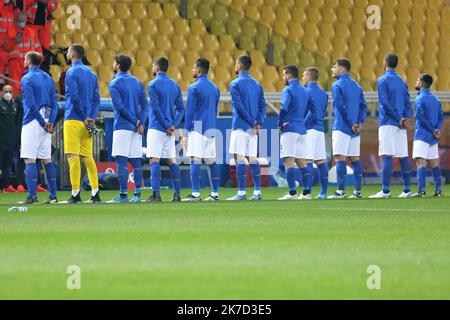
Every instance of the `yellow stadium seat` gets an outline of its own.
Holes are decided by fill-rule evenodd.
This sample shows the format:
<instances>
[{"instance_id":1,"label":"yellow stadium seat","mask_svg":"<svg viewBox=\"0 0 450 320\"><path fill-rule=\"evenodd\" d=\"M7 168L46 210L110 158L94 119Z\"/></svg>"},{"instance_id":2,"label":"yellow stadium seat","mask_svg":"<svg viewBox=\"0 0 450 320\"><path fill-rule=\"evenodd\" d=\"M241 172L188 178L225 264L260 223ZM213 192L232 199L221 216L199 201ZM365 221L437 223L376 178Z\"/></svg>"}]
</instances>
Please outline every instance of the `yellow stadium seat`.
<instances>
[{"instance_id":1,"label":"yellow stadium seat","mask_svg":"<svg viewBox=\"0 0 450 320\"><path fill-rule=\"evenodd\" d=\"M213 11L214 9L214 19L216 19L222 21L227 19L228 17L228 10L222 5L218 5L220 4L216 5L215 4Z\"/></svg>"},{"instance_id":2,"label":"yellow stadium seat","mask_svg":"<svg viewBox=\"0 0 450 320\"><path fill-rule=\"evenodd\" d=\"M233 38L229 35L221 35L219 38L220 46L222 50L224 50L228 51L234 49L235 49L235 43Z\"/></svg>"},{"instance_id":3,"label":"yellow stadium seat","mask_svg":"<svg viewBox=\"0 0 450 320\"><path fill-rule=\"evenodd\" d=\"M417 54L413 52L413 53L410 52L408 56L408 64L417 68L421 69L423 66L423 60L422 56L418 55Z\"/></svg>"},{"instance_id":4,"label":"yellow stadium seat","mask_svg":"<svg viewBox=\"0 0 450 320\"><path fill-rule=\"evenodd\" d=\"M254 6L247 6L245 9L245 15L251 19L257 21L260 19L260 12L258 8Z\"/></svg>"},{"instance_id":5,"label":"yellow stadium seat","mask_svg":"<svg viewBox=\"0 0 450 320\"><path fill-rule=\"evenodd\" d=\"M250 52L250 56L252 59L252 60L254 67L258 69L266 64L266 60L265 57L261 51L257 51L255 50Z\"/></svg>"},{"instance_id":6,"label":"yellow stadium seat","mask_svg":"<svg viewBox=\"0 0 450 320\"><path fill-rule=\"evenodd\" d=\"M173 21L175 33L179 35L184 35L189 33L190 31L190 29L186 19L179 18L175 18Z\"/></svg>"},{"instance_id":7,"label":"yellow stadium seat","mask_svg":"<svg viewBox=\"0 0 450 320\"><path fill-rule=\"evenodd\" d=\"M418 24L413 22L409 27L411 32L411 37L414 38L422 38L425 34L424 29L422 24Z\"/></svg>"},{"instance_id":8,"label":"yellow stadium seat","mask_svg":"<svg viewBox=\"0 0 450 320\"><path fill-rule=\"evenodd\" d=\"M183 79L192 79L193 75L192 72L192 68L197 58L195 58L195 60L190 64L185 65L181 67L181 75Z\"/></svg>"},{"instance_id":9,"label":"yellow stadium seat","mask_svg":"<svg viewBox=\"0 0 450 320\"><path fill-rule=\"evenodd\" d=\"M188 47L187 42L185 38L185 36L177 34L176 34L172 36L172 45L173 49L181 51L185 51Z\"/></svg>"},{"instance_id":10,"label":"yellow stadium seat","mask_svg":"<svg viewBox=\"0 0 450 320\"><path fill-rule=\"evenodd\" d=\"M95 67L99 66L102 62L102 59L100 55L99 51L95 50L87 50L86 53L86 57L90 64Z\"/></svg>"},{"instance_id":11,"label":"yellow stadium seat","mask_svg":"<svg viewBox=\"0 0 450 320\"><path fill-rule=\"evenodd\" d=\"M262 5L263 3L264 5L264 0L248 0L248 2L250 5L258 7Z\"/></svg>"},{"instance_id":12,"label":"yellow stadium seat","mask_svg":"<svg viewBox=\"0 0 450 320\"><path fill-rule=\"evenodd\" d=\"M205 49L214 51L220 49L220 46L217 37L214 35L209 34L205 34L204 36L203 34L203 40Z\"/></svg>"},{"instance_id":13,"label":"yellow stadium seat","mask_svg":"<svg viewBox=\"0 0 450 320\"><path fill-rule=\"evenodd\" d=\"M411 10L411 20L413 23L422 24L426 19L426 12L422 9L419 8L415 5Z\"/></svg>"},{"instance_id":14,"label":"yellow stadium seat","mask_svg":"<svg viewBox=\"0 0 450 320\"><path fill-rule=\"evenodd\" d=\"M206 33L205 25L201 19L192 19L190 22L190 28L192 33L195 34L202 34Z\"/></svg>"},{"instance_id":15,"label":"yellow stadium seat","mask_svg":"<svg viewBox=\"0 0 450 320\"><path fill-rule=\"evenodd\" d=\"M55 11L53 11L52 15L54 19L58 20L62 18L63 17L65 13L64 12L64 7L61 5L59 5Z\"/></svg>"},{"instance_id":16,"label":"yellow stadium seat","mask_svg":"<svg viewBox=\"0 0 450 320\"><path fill-rule=\"evenodd\" d=\"M296 22L303 23L307 21L306 11L305 8L298 6L298 3L297 6L293 7L292 10L291 16L293 21Z\"/></svg>"},{"instance_id":17,"label":"yellow stadium seat","mask_svg":"<svg viewBox=\"0 0 450 320\"><path fill-rule=\"evenodd\" d=\"M108 82L112 80L113 76L113 70L111 65L100 65L98 69L98 76L100 81L103 81Z\"/></svg>"},{"instance_id":18,"label":"yellow stadium seat","mask_svg":"<svg viewBox=\"0 0 450 320\"><path fill-rule=\"evenodd\" d=\"M152 59L150 54L148 50L137 50L136 53L136 63L141 66L146 67L150 67L152 64Z\"/></svg>"},{"instance_id":19,"label":"yellow stadium seat","mask_svg":"<svg viewBox=\"0 0 450 320\"><path fill-rule=\"evenodd\" d=\"M234 64L234 60L232 56L231 56L229 51L225 50L219 50L217 53L218 64L227 67Z\"/></svg>"},{"instance_id":20,"label":"yellow stadium seat","mask_svg":"<svg viewBox=\"0 0 450 320\"><path fill-rule=\"evenodd\" d=\"M105 20L101 18L97 18L93 20L93 31L96 33L104 35L105 34L109 33L109 28L106 20Z\"/></svg>"},{"instance_id":21,"label":"yellow stadium seat","mask_svg":"<svg viewBox=\"0 0 450 320\"><path fill-rule=\"evenodd\" d=\"M166 51L162 50L155 50L153 51L152 52L152 56L156 59L160 57L168 57L168 55Z\"/></svg>"},{"instance_id":22,"label":"yellow stadium seat","mask_svg":"<svg viewBox=\"0 0 450 320\"><path fill-rule=\"evenodd\" d=\"M94 34L92 33L88 35L89 44L90 48L96 50L102 50L105 48L105 44L104 40L102 36L98 34Z\"/></svg>"},{"instance_id":23,"label":"yellow stadium seat","mask_svg":"<svg viewBox=\"0 0 450 320\"><path fill-rule=\"evenodd\" d=\"M127 34L137 35L142 33L142 29L141 27L140 20L134 19L135 18L130 18L126 20L126 30Z\"/></svg>"},{"instance_id":24,"label":"yellow stadium seat","mask_svg":"<svg viewBox=\"0 0 450 320\"><path fill-rule=\"evenodd\" d=\"M231 7L236 10L239 11L241 11L246 4L247 4L247 0L232 0L232 2Z\"/></svg>"},{"instance_id":25,"label":"yellow stadium seat","mask_svg":"<svg viewBox=\"0 0 450 320\"><path fill-rule=\"evenodd\" d=\"M366 50L370 50L372 51L375 49L372 47L365 47L366 44L363 42L361 38L353 37L352 36L349 40L348 45L349 52L352 52L356 54L359 54L366 49Z\"/></svg>"},{"instance_id":26,"label":"yellow stadium seat","mask_svg":"<svg viewBox=\"0 0 450 320\"><path fill-rule=\"evenodd\" d=\"M83 45L86 46L88 45L88 40L86 35L82 33L74 33L72 36L72 42L74 43L78 43Z\"/></svg>"},{"instance_id":27,"label":"yellow stadium seat","mask_svg":"<svg viewBox=\"0 0 450 320\"><path fill-rule=\"evenodd\" d=\"M142 3L133 3L131 6L131 13L134 18L139 19L143 19L147 17L147 10L144 4Z\"/></svg>"},{"instance_id":28,"label":"yellow stadium seat","mask_svg":"<svg viewBox=\"0 0 450 320\"><path fill-rule=\"evenodd\" d=\"M156 20L148 18L142 20L142 30L144 34L149 35L154 35L158 33L158 28L156 24Z\"/></svg>"},{"instance_id":29,"label":"yellow stadium seat","mask_svg":"<svg viewBox=\"0 0 450 320\"><path fill-rule=\"evenodd\" d=\"M106 81L102 81L100 82L99 83L99 92L101 97L109 97L110 95L109 89L108 87L108 83L110 83Z\"/></svg>"},{"instance_id":30,"label":"yellow stadium seat","mask_svg":"<svg viewBox=\"0 0 450 320\"><path fill-rule=\"evenodd\" d=\"M147 13L149 18L154 19L158 19L162 17L163 16L163 12L159 3L154 2L150 2L148 6L148 8Z\"/></svg>"},{"instance_id":31,"label":"yellow stadium seat","mask_svg":"<svg viewBox=\"0 0 450 320\"><path fill-rule=\"evenodd\" d=\"M179 82L182 78L181 73L178 67L176 67L172 65L169 69L168 72L169 77L170 77L177 82Z\"/></svg>"},{"instance_id":32,"label":"yellow stadium seat","mask_svg":"<svg viewBox=\"0 0 450 320\"><path fill-rule=\"evenodd\" d=\"M321 16L323 20L323 22L330 23L335 23L337 18L336 17L335 11L330 7L323 7L321 11ZM311 20L309 21L314 22L316 21L311 21Z\"/></svg>"},{"instance_id":33,"label":"yellow stadium seat","mask_svg":"<svg viewBox=\"0 0 450 320\"><path fill-rule=\"evenodd\" d=\"M299 65L300 58L297 52L295 51L286 50L284 54L285 65L286 64L290 64Z\"/></svg>"},{"instance_id":34,"label":"yellow stadium seat","mask_svg":"<svg viewBox=\"0 0 450 320\"><path fill-rule=\"evenodd\" d=\"M133 65L131 69L131 73L143 83L147 83L149 81L149 77L150 78L148 73L146 67L139 65L135 65L137 64Z\"/></svg>"},{"instance_id":35,"label":"yellow stadium seat","mask_svg":"<svg viewBox=\"0 0 450 320\"><path fill-rule=\"evenodd\" d=\"M338 38L341 38L346 39L350 37L350 30L348 25L346 24L337 23L335 26L335 33Z\"/></svg>"},{"instance_id":36,"label":"yellow stadium seat","mask_svg":"<svg viewBox=\"0 0 450 320\"><path fill-rule=\"evenodd\" d=\"M209 31L213 34L217 35L221 35L226 33L226 27L223 21L215 19L214 19L210 21Z\"/></svg>"},{"instance_id":37,"label":"yellow stadium seat","mask_svg":"<svg viewBox=\"0 0 450 320\"><path fill-rule=\"evenodd\" d=\"M316 23L321 21L322 19L319 9L316 7L311 6L307 8L307 19L309 22Z\"/></svg>"},{"instance_id":38,"label":"yellow stadium seat","mask_svg":"<svg viewBox=\"0 0 450 320\"><path fill-rule=\"evenodd\" d=\"M120 2L116 2L115 7L115 14L117 18L122 19L127 19L131 14L129 6L127 3Z\"/></svg>"},{"instance_id":39,"label":"yellow stadium seat","mask_svg":"<svg viewBox=\"0 0 450 320\"><path fill-rule=\"evenodd\" d=\"M101 2L99 5L99 14L102 18L106 19L110 19L114 17L115 15L114 9L111 3L109 2Z\"/></svg>"},{"instance_id":40,"label":"yellow stadium seat","mask_svg":"<svg viewBox=\"0 0 450 320\"><path fill-rule=\"evenodd\" d=\"M265 92L274 92L278 91L276 89L275 82L274 84L273 80L267 79L265 79L261 81L261 85L262 85Z\"/></svg>"},{"instance_id":41,"label":"yellow stadium seat","mask_svg":"<svg viewBox=\"0 0 450 320\"><path fill-rule=\"evenodd\" d=\"M188 46L190 50L194 50L198 51L203 50L204 46L203 41L200 35L196 34L189 34L187 38L187 40Z\"/></svg>"},{"instance_id":42,"label":"yellow stadium seat","mask_svg":"<svg viewBox=\"0 0 450 320\"><path fill-rule=\"evenodd\" d=\"M93 29L89 19L81 19L81 27L79 31L87 35L91 33L92 33ZM70 33L73 33L74 31L75 30L70 30ZM61 25L60 26L61 28Z\"/></svg>"},{"instance_id":43,"label":"yellow stadium seat","mask_svg":"<svg viewBox=\"0 0 450 320\"><path fill-rule=\"evenodd\" d=\"M366 8L353 8L352 13L352 23L362 24L366 24L367 18L366 12Z\"/></svg>"},{"instance_id":44,"label":"yellow stadium seat","mask_svg":"<svg viewBox=\"0 0 450 320\"><path fill-rule=\"evenodd\" d=\"M61 68L57 65L50 65L50 73L52 78L54 82L59 82L61 75Z\"/></svg>"},{"instance_id":45,"label":"yellow stadium seat","mask_svg":"<svg viewBox=\"0 0 450 320\"><path fill-rule=\"evenodd\" d=\"M98 12L97 11L97 6L94 4L96 3L88 2L83 2L82 5L82 12L83 18L92 19L93 19L97 16Z\"/></svg>"},{"instance_id":46,"label":"yellow stadium seat","mask_svg":"<svg viewBox=\"0 0 450 320\"><path fill-rule=\"evenodd\" d=\"M329 57L330 54L333 49L331 41L327 39L319 37L318 42L318 50L320 53L326 57Z\"/></svg>"},{"instance_id":47,"label":"yellow stadium seat","mask_svg":"<svg viewBox=\"0 0 450 320\"><path fill-rule=\"evenodd\" d=\"M279 76L277 70L275 66L268 65L264 65L263 70L263 77L266 79L270 79L275 80L273 79L278 79Z\"/></svg>"},{"instance_id":48,"label":"yellow stadium seat","mask_svg":"<svg viewBox=\"0 0 450 320\"><path fill-rule=\"evenodd\" d=\"M139 48L139 44L137 40L134 35L128 34L126 34L122 36L122 41L124 50L133 51L137 50Z\"/></svg>"},{"instance_id":49,"label":"yellow stadium seat","mask_svg":"<svg viewBox=\"0 0 450 320\"><path fill-rule=\"evenodd\" d=\"M317 51L318 46L317 43L317 39L315 38L309 37L305 37L302 41L303 46L307 49L308 49L313 52Z\"/></svg>"},{"instance_id":50,"label":"yellow stadium seat","mask_svg":"<svg viewBox=\"0 0 450 320\"><path fill-rule=\"evenodd\" d=\"M169 38L167 35L159 34L157 36L156 34L156 39L155 41L156 47L158 50L167 51L171 49L171 43Z\"/></svg>"},{"instance_id":51,"label":"yellow stadium seat","mask_svg":"<svg viewBox=\"0 0 450 320\"><path fill-rule=\"evenodd\" d=\"M171 50L169 54L169 59L171 62L172 66L174 66L179 67L184 65L185 63L185 59L182 51L176 50Z\"/></svg>"},{"instance_id":52,"label":"yellow stadium seat","mask_svg":"<svg viewBox=\"0 0 450 320\"><path fill-rule=\"evenodd\" d=\"M241 28L241 27L238 21L232 20L228 20L226 26L227 33L232 36L235 37L239 36L242 33Z\"/></svg>"},{"instance_id":53,"label":"yellow stadium seat","mask_svg":"<svg viewBox=\"0 0 450 320\"><path fill-rule=\"evenodd\" d=\"M165 17L169 19L174 19L178 17L179 17L179 15L177 7L174 3L165 3L163 7L163 12Z\"/></svg>"},{"instance_id":54,"label":"yellow stadium seat","mask_svg":"<svg viewBox=\"0 0 450 320\"><path fill-rule=\"evenodd\" d=\"M213 71L214 71L216 81L224 83L232 81L231 80L231 76L228 68L227 67L218 65L219 66L215 66Z\"/></svg>"},{"instance_id":55,"label":"yellow stadium seat","mask_svg":"<svg viewBox=\"0 0 450 320\"><path fill-rule=\"evenodd\" d=\"M121 35L125 33L125 28L121 19L114 18L109 20L109 24L110 30L112 34Z\"/></svg>"},{"instance_id":56,"label":"yellow stadium seat","mask_svg":"<svg viewBox=\"0 0 450 320\"><path fill-rule=\"evenodd\" d=\"M57 33L55 36L55 44L60 47L69 47L72 42L70 36L70 35L63 33Z\"/></svg>"},{"instance_id":57,"label":"yellow stadium seat","mask_svg":"<svg viewBox=\"0 0 450 320\"><path fill-rule=\"evenodd\" d=\"M217 65L217 56L215 52L210 50L204 50L200 52L201 57L208 59L211 65Z\"/></svg>"},{"instance_id":58,"label":"yellow stadium seat","mask_svg":"<svg viewBox=\"0 0 450 320\"><path fill-rule=\"evenodd\" d=\"M103 65L108 65L112 66L113 62L114 62L114 58L116 54L116 52L112 50L103 50L102 53L102 59Z\"/></svg>"},{"instance_id":59,"label":"yellow stadium seat","mask_svg":"<svg viewBox=\"0 0 450 320\"><path fill-rule=\"evenodd\" d=\"M256 24L252 21L248 19L243 19L241 25L242 32L244 35L251 36L256 36L258 32Z\"/></svg>"},{"instance_id":60,"label":"yellow stadium seat","mask_svg":"<svg viewBox=\"0 0 450 320\"><path fill-rule=\"evenodd\" d=\"M305 29L305 38L311 37L313 38L317 38L320 34L316 24L307 22L304 27Z\"/></svg>"},{"instance_id":61,"label":"yellow stadium seat","mask_svg":"<svg viewBox=\"0 0 450 320\"><path fill-rule=\"evenodd\" d=\"M427 23L425 26L425 35L427 39L435 39L439 38L439 30L437 26L432 24Z\"/></svg>"},{"instance_id":62,"label":"yellow stadium seat","mask_svg":"<svg viewBox=\"0 0 450 320\"><path fill-rule=\"evenodd\" d=\"M297 41L298 42L300 42L304 35L304 30L302 24L299 22L291 21L288 23L289 37Z\"/></svg>"},{"instance_id":63,"label":"yellow stadium seat","mask_svg":"<svg viewBox=\"0 0 450 320\"><path fill-rule=\"evenodd\" d=\"M252 77L253 77L259 82L260 82L264 79L262 71L262 67L258 68L253 68L251 69L251 73ZM233 73L231 74L234 74L234 70L233 68Z\"/></svg>"},{"instance_id":64,"label":"yellow stadium seat","mask_svg":"<svg viewBox=\"0 0 450 320\"><path fill-rule=\"evenodd\" d=\"M276 20L279 21L287 22L291 19L291 15L288 7L286 7L280 6L276 8Z\"/></svg>"},{"instance_id":65,"label":"yellow stadium seat","mask_svg":"<svg viewBox=\"0 0 450 320\"><path fill-rule=\"evenodd\" d=\"M325 38L330 39L335 36L334 26L330 23L326 23L324 22L320 24L320 30L319 35L320 33L320 38ZM353 37L353 34L352 35Z\"/></svg>"},{"instance_id":66,"label":"yellow stadium seat","mask_svg":"<svg viewBox=\"0 0 450 320\"><path fill-rule=\"evenodd\" d=\"M435 9L427 8L426 21L427 23L431 24L438 25L440 21L440 14L439 9Z\"/></svg>"},{"instance_id":67,"label":"yellow stadium seat","mask_svg":"<svg viewBox=\"0 0 450 320\"><path fill-rule=\"evenodd\" d=\"M268 26L271 26L273 22L276 18L276 16L272 7L267 6L263 6L260 10L261 14L261 22Z\"/></svg>"},{"instance_id":68,"label":"yellow stadium seat","mask_svg":"<svg viewBox=\"0 0 450 320\"><path fill-rule=\"evenodd\" d=\"M58 23L55 22L51 24L51 31L52 35L54 35L59 32L60 32L59 23Z\"/></svg>"},{"instance_id":69,"label":"yellow stadium seat","mask_svg":"<svg viewBox=\"0 0 450 320\"><path fill-rule=\"evenodd\" d=\"M279 2L277 1L279 0L264 0L264 5L271 7L277 6Z\"/></svg>"},{"instance_id":70,"label":"yellow stadium seat","mask_svg":"<svg viewBox=\"0 0 450 320\"><path fill-rule=\"evenodd\" d=\"M350 23L352 19L351 11L348 8L339 6L339 7L337 10L337 22L338 24L343 23Z\"/></svg>"},{"instance_id":71,"label":"yellow stadium seat","mask_svg":"<svg viewBox=\"0 0 450 320\"><path fill-rule=\"evenodd\" d=\"M212 6L205 5L202 5L198 6L198 17L201 19L205 21L211 20L213 17L213 13Z\"/></svg>"},{"instance_id":72,"label":"yellow stadium seat","mask_svg":"<svg viewBox=\"0 0 450 320\"><path fill-rule=\"evenodd\" d=\"M245 35L241 35L239 39L240 48L243 50L248 51L255 49L255 44L252 38L252 37Z\"/></svg>"},{"instance_id":73,"label":"yellow stadium seat","mask_svg":"<svg viewBox=\"0 0 450 320\"><path fill-rule=\"evenodd\" d=\"M410 23L411 19L411 16L408 8L398 8L397 13L397 17L398 21L404 24L406 24Z\"/></svg>"},{"instance_id":74,"label":"yellow stadium seat","mask_svg":"<svg viewBox=\"0 0 450 320\"><path fill-rule=\"evenodd\" d=\"M337 37L333 39L333 56L332 60L334 60L336 58L340 58L344 56L348 49L347 41L343 38L339 37Z\"/></svg>"},{"instance_id":75,"label":"yellow stadium seat","mask_svg":"<svg viewBox=\"0 0 450 320\"><path fill-rule=\"evenodd\" d=\"M173 33L174 32L173 27L171 20L167 19L159 19L158 22L158 30L160 34L168 35Z\"/></svg>"},{"instance_id":76,"label":"yellow stadium seat","mask_svg":"<svg viewBox=\"0 0 450 320\"><path fill-rule=\"evenodd\" d=\"M324 6L325 4L323 0L313 0L315 1L311 1L310 5L314 6L315 7L320 8ZM291 0L279 0L282 2L286 2L285 6L291 6L293 1Z\"/></svg>"},{"instance_id":77,"label":"yellow stadium seat","mask_svg":"<svg viewBox=\"0 0 450 320\"><path fill-rule=\"evenodd\" d=\"M122 41L119 35L111 34L107 34L105 37L106 45L108 49L113 50L122 50Z\"/></svg>"},{"instance_id":78,"label":"yellow stadium seat","mask_svg":"<svg viewBox=\"0 0 450 320\"><path fill-rule=\"evenodd\" d=\"M186 65L187 66L191 69L195 62L199 57L200 57L199 52L196 50L189 50L184 52L185 59ZM183 74L183 78L187 79L185 78Z\"/></svg>"}]
</instances>

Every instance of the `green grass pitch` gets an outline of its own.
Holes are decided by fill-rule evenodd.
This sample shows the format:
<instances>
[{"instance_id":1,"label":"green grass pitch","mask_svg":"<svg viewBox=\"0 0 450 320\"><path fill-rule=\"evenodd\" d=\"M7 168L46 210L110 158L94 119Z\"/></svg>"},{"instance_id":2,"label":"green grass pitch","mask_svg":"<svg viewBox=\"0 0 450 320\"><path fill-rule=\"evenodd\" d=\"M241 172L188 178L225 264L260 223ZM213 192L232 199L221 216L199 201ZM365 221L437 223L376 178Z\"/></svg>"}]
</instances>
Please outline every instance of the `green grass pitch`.
<instances>
[{"instance_id":1,"label":"green grass pitch","mask_svg":"<svg viewBox=\"0 0 450 320\"><path fill-rule=\"evenodd\" d=\"M279 202L273 200L285 193L284 189L271 188L263 190L265 200L260 202L178 203L119 205L106 204L94 205L32 205L26 213L9 213L7 209L23 198L25 194L0 194L0 298L50 299L92 299L96 298L153 299L450 299L450 198L395 199L385 200L327 200ZM81 269L81 290L69 290L66 286L68 265L78 265ZM367 289L367 268L371 265L378 265L381 271L381 290ZM363 189L365 197L379 190L379 186L367 186ZM235 190L221 189L221 199L231 195ZM115 192L102 192L103 201L111 199ZM164 191L163 200L170 200L170 191ZM60 193L59 198L65 200L69 193ZM395 196L401 191L398 186L392 191ZM450 186L444 186L444 193L450 194ZM40 200L44 200L46 195L40 193ZM432 186L428 186L428 193L432 194Z\"/></svg>"}]
</instances>

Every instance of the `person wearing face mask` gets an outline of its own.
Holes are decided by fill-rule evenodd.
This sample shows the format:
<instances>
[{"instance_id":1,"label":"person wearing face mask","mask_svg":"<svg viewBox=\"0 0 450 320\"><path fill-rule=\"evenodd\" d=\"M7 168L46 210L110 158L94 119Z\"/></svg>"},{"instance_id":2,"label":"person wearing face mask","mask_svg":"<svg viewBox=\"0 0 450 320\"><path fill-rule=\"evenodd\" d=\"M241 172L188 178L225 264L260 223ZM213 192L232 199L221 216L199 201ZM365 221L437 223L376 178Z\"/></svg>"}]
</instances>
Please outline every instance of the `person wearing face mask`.
<instances>
[{"instance_id":1,"label":"person wearing face mask","mask_svg":"<svg viewBox=\"0 0 450 320\"><path fill-rule=\"evenodd\" d=\"M9 46L9 42L10 34L14 25L15 9L12 1L8 0L0 0L0 74L5 74L7 69L8 64L10 47ZM0 77L0 86L6 82L4 78Z\"/></svg>"},{"instance_id":2,"label":"person wearing face mask","mask_svg":"<svg viewBox=\"0 0 450 320\"><path fill-rule=\"evenodd\" d=\"M9 55L9 61L8 65L10 78L14 80L12 84L15 93L20 92L20 80L22 77L25 70L25 67L23 62L26 54L31 51L37 52L42 54L42 48L35 32L31 27L27 26L27 15L23 12L18 12L16 15L16 22L10 33L9 45L11 49Z\"/></svg>"},{"instance_id":3,"label":"person wearing face mask","mask_svg":"<svg viewBox=\"0 0 450 320\"><path fill-rule=\"evenodd\" d=\"M2 177L0 181L0 192L18 192L9 182L10 176L10 168L12 159L17 147L18 140L17 135L20 119L19 120L20 112L20 107L18 102L13 99L13 87L6 84L1 92L2 98L0 101L0 168L2 171Z\"/></svg>"}]
</instances>

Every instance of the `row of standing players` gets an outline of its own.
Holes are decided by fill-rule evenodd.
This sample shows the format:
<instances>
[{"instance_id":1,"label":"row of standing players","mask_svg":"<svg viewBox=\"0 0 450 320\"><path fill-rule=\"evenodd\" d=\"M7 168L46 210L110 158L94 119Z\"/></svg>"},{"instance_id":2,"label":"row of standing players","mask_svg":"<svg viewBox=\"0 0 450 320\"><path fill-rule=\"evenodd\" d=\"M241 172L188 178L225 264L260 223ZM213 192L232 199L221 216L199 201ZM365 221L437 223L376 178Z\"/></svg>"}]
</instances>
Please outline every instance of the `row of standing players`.
<instances>
[{"instance_id":1,"label":"row of standing players","mask_svg":"<svg viewBox=\"0 0 450 320\"><path fill-rule=\"evenodd\" d=\"M203 58L197 60L192 71L196 81L189 87L186 110L180 88L167 74L169 62L164 56L156 59L152 66L155 79L148 83L149 101L142 83L128 72L132 62L127 55L117 55L113 65L115 76L109 85L114 113L114 125L112 155L116 158L121 193L109 202L141 202L142 170L142 136L147 125L147 156L150 162L152 193L147 202L161 202L160 189L161 174L160 159L167 159L174 191L173 201L200 201L200 166L203 161L211 167L212 191L206 201L219 201L219 169L216 163L215 137L207 132L215 128L220 91L208 78L209 61ZM332 76L337 79L332 86L334 119L332 137L333 153L336 163L338 188L333 195L327 196L328 173L323 123L329 96L316 84L320 74L315 67L308 68L304 71L302 80L305 86L300 85L298 67L287 65L282 72L286 86L281 95L281 104L278 125L280 132L280 155L284 160L289 192L278 200L311 199L311 173L313 161L317 164L321 186L317 199L346 199L345 186L347 160L351 161L354 175L355 189L350 198L361 198L362 168L360 160L360 134L367 112L363 89L350 76L351 62L344 58L335 61L331 70ZM417 163L418 193L411 194L406 130L411 113L410 98L407 85L395 71L398 61L396 54L388 54L384 61L386 73L378 79L379 107L379 151L383 164L383 190L369 198L389 198L393 157L400 158L404 183L403 198L424 196L427 166L431 165L436 188L434 196L441 196L441 174L438 164L438 142L443 125L443 114L440 101L430 91L432 76L421 74L416 85L420 92L415 101L416 123L413 151L413 157ZM84 55L84 47L75 43L68 49L68 57L73 63L66 76L66 102L64 120L64 150L69 162L72 193L66 204L81 202L80 191L81 168L80 159L85 163L92 190L91 198L87 202L100 202L97 169L92 155L95 124L100 102L96 75L80 61ZM25 203L35 203L36 159L42 159L45 165L50 195L48 203L56 203L56 173L50 157L50 141L57 110L56 96L52 80L38 68L41 58L40 54L30 51L24 60L29 72L22 79L24 98L24 112L21 157L25 159L29 195ZM250 166L255 190L250 200L261 200L261 172L257 157L258 136L266 114L266 103L262 86L248 74L252 64L251 57L243 55L237 58L235 68L237 78L229 84L232 103L232 129L229 151L235 157L238 192L227 201L247 200L245 188L247 160ZM176 161L175 131L184 118L187 135L187 156L191 158L190 173L193 192L185 199L181 199L180 169ZM132 198L128 199L128 162L132 163L136 187ZM301 181L303 192L297 196L297 180Z\"/></svg>"}]
</instances>

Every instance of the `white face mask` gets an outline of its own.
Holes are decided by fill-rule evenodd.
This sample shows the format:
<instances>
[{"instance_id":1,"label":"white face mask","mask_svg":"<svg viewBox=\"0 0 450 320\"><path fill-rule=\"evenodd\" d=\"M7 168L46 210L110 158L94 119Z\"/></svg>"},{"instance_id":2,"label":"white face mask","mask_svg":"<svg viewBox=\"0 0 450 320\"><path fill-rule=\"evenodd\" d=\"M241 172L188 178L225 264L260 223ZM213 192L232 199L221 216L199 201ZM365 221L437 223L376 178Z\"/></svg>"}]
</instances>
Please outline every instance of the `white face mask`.
<instances>
[{"instance_id":1,"label":"white face mask","mask_svg":"<svg viewBox=\"0 0 450 320\"><path fill-rule=\"evenodd\" d=\"M26 22L19 22L18 24L19 28L24 29L26 25Z\"/></svg>"},{"instance_id":2,"label":"white face mask","mask_svg":"<svg viewBox=\"0 0 450 320\"><path fill-rule=\"evenodd\" d=\"M9 92L8 92L3 95L5 96L3 96L6 101L11 101L12 99L12 94Z\"/></svg>"},{"instance_id":3,"label":"white face mask","mask_svg":"<svg viewBox=\"0 0 450 320\"><path fill-rule=\"evenodd\" d=\"M10 0L4 0L4 4L9 4L10 2Z\"/></svg>"}]
</instances>

